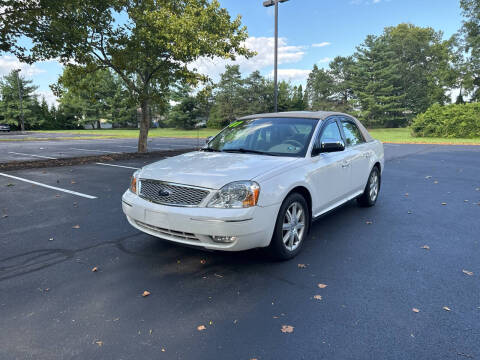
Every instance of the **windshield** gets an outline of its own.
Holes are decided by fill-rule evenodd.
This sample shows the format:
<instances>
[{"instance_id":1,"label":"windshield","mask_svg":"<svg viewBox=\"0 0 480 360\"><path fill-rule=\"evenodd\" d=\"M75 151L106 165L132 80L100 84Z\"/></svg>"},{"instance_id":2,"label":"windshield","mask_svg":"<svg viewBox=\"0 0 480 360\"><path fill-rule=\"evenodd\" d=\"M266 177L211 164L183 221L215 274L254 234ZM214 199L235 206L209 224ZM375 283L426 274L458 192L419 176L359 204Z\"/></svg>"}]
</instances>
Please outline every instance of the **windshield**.
<instances>
[{"instance_id":1,"label":"windshield","mask_svg":"<svg viewBox=\"0 0 480 360\"><path fill-rule=\"evenodd\" d=\"M304 157L306 153L313 133L317 124L318 120L314 119L292 118L256 118L258 119L239 120L232 123L228 126L213 139L211 140L203 150L208 151L215 151L253 153L276 156Z\"/></svg>"}]
</instances>

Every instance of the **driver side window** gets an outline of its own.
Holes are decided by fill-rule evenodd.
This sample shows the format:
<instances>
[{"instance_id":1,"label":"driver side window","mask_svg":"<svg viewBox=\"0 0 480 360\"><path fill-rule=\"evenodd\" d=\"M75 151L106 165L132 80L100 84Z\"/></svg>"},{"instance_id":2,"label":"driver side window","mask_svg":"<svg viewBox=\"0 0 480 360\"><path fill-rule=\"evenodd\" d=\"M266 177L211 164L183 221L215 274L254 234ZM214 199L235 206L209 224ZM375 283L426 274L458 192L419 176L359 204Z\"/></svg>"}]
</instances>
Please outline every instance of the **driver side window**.
<instances>
[{"instance_id":1,"label":"driver side window","mask_svg":"<svg viewBox=\"0 0 480 360\"><path fill-rule=\"evenodd\" d=\"M332 121L324 128L320 137L320 143L326 140L343 141L341 135L340 130L336 121Z\"/></svg>"}]
</instances>

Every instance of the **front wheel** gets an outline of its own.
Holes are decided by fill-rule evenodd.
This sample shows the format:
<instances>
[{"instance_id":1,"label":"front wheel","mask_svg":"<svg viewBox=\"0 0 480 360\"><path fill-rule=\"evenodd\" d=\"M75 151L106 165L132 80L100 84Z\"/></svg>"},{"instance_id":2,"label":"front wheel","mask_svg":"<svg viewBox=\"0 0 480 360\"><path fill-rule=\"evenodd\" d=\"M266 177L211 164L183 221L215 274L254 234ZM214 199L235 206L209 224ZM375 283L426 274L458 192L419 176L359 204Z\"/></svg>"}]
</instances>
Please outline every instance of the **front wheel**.
<instances>
[{"instance_id":1,"label":"front wheel","mask_svg":"<svg viewBox=\"0 0 480 360\"><path fill-rule=\"evenodd\" d=\"M272 239L268 249L270 254L274 257L281 260L285 260L293 258L300 252L309 230L310 220L310 215L307 204L303 196L297 193L293 193L286 198L281 207L278 214Z\"/></svg>"},{"instance_id":2,"label":"front wheel","mask_svg":"<svg viewBox=\"0 0 480 360\"><path fill-rule=\"evenodd\" d=\"M366 207L370 207L374 206L377 200L380 188L381 181L379 169L375 166L370 173L368 181L363 194L357 199L358 203L362 206Z\"/></svg>"}]
</instances>

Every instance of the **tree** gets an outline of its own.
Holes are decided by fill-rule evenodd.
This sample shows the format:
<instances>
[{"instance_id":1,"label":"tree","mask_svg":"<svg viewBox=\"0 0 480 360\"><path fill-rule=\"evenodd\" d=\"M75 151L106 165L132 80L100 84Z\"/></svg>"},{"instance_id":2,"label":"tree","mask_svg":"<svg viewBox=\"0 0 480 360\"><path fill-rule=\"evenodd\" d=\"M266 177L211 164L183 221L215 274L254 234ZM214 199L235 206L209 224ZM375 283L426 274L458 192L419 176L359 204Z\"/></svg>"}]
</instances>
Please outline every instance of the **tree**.
<instances>
[{"instance_id":1,"label":"tree","mask_svg":"<svg viewBox=\"0 0 480 360\"><path fill-rule=\"evenodd\" d=\"M334 84L334 80L330 73L324 69L321 69L315 64L307 79L306 92L306 99L308 108L315 111L322 110L333 110L333 103L330 97L333 95Z\"/></svg>"},{"instance_id":2,"label":"tree","mask_svg":"<svg viewBox=\"0 0 480 360\"><path fill-rule=\"evenodd\" d=\"M109 68L120 76L132 97L142 109L138 147L138 152L146 152L148 131L150 124L150 108L153 103L165 108L170 86L180 80L193 83L205 78L186 65L201 57L216 57L234 59L236 54L248 56L254 55L242 45L248 36L239 16L232 21L227 11L220 7L218 0L71 0L67 1L47 0L30 1L18 0L4 0L0 16L3 20L8 16L9 21L2 21L0 28L0 49L12 52L22 60L31 63L38 60L57 58L64 63L75 62L79 71L88 72L101 68ZM27 49L17 40L23 36L31 40L33 46Z\"/></svg>"},{"instance_id":3,"label":"tree","mask_svg":"<svg viewBox=\"0 0 480 360\"><path fill-rule=\"evenodd\" d=\"M0 112L4 118L3 122L13 125L17 125L20 129L24 130L21 125L21 118L23 113L24 122L27 128L31 128L39 124L38 111L34 111L39 107L38 102L34 93L38 87L32 85L32 80L27 80L16 71L11 71L8 75L4 76L0 82L0 92L1 96L0 107ZM22 100L20 102L20 95Z\"/></svg>"},{"instance_id":4,"label":"tree","mask_svg":"<svg viewBox=\"0 0 480 360\"><path fill-rule=\"evenodd\" d=\"M129 123L136 125L136 108L131 101L127 90L121 80L108 69L102 69L89 73L85 73L74 66L69 65L64 68L63 74L59 78L56 84L52 85L51 88L57 96L64 111L69 111L77 120L77 125L91 124L92 128L100 128L100 120L105 119L115 124L125 125Z\"/></svg>"},{"instance_id":5,"label":"tree","mask_svg":"<svg viewBox=\"0 0 480 360\"><path fill-rule=\"evenodd\" d=\"M338 56L329 64L329 72L334 81L332 98L337 104L336 109L346 112L352 109L351 103L354 96L352 85L352 81L354 74L354 70L353 70L355 63L353 56L344 57Z\"/></svg>"},{"instance_id":6,"label":"tree","mask_svg":"<svg viewBox=\"0 0 480 360\"><path fill-rule=\"evenodd\" d=\"M355 63L353 67L352 87L358 100L358 105L361 109L360 116L368 126L389 127L397 127L405 124L405 118L402 113L404 93L399 84L401 80L399 73L399 59L395 57L384 38L378 38L369 34L363 44L358 47L355 55Z\"/></svg>"},{"instance_id":7,"label":"tree","mask_svg":"<svg viewBox=\"0 0 480 360\"><path fill-rule=\"evenodd\" d=\"M238 117L244 114L244 101L242 97L244 81L241 76L239 65L227 65L225 72L221 74L221 78L215 89L215 103L210 114L209 121L211 127L221 127L225 126Z\"/></svg>"},{"instance_id":8,"label":"tree","mask_svg":"<svg viewBox=\"0 0 480 360\"><path fill-rule=\"evenodd\" d=\"M465 19L459 34L462 36L462 49L465 53L464 59L461 63L461 70L464 88L471 93L471 97L472 101L480 101L480 0L460 0L460 5Z\"/></svg>"}]
</instances>

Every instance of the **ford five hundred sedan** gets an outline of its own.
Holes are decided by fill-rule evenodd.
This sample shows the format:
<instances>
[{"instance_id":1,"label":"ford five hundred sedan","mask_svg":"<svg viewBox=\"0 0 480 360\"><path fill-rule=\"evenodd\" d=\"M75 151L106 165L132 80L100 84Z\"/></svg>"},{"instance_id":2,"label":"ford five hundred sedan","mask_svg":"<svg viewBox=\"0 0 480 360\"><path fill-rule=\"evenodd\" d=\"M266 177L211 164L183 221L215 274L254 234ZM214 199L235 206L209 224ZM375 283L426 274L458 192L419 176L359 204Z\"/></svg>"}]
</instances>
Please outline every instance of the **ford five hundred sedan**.
<instances>
[{"instance_id":1,"label":"ford five hundred sedan","mask_svg":"<svg viewBox=\"0 0 480 360\"><path fill-rule=\"evenodd\" d=\"M287 112L247 116L231 123L200 150L165 159L144 167L133 174L130 187L123 195L122 206L130 224L141 231L163 239L213 250L237 251L266 246L271 254L280 259L289 259L299 253L307 237L313 219L355 198L361 206L372 206L377 202L384 163L384 152L382 143L372 138L358 120L346 114L327 112Z\"/></svg>"}]
</instances>

